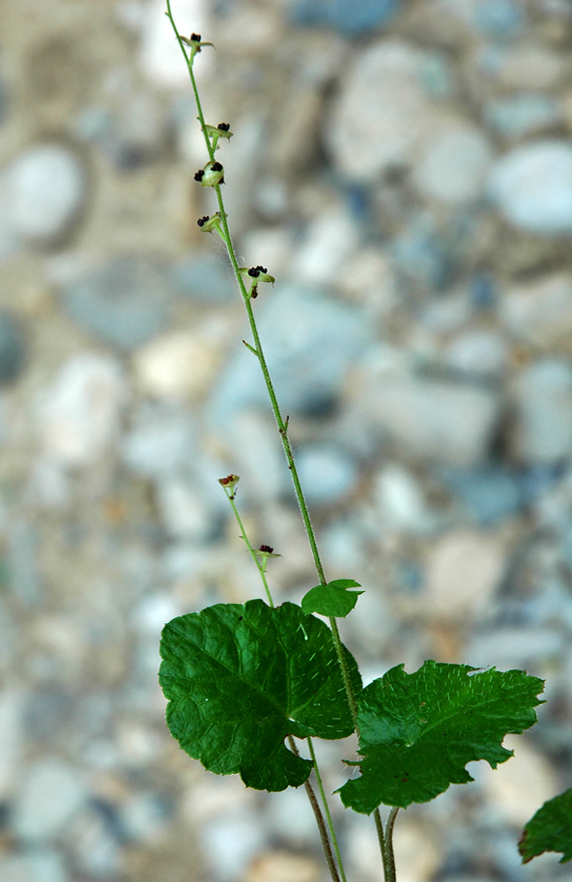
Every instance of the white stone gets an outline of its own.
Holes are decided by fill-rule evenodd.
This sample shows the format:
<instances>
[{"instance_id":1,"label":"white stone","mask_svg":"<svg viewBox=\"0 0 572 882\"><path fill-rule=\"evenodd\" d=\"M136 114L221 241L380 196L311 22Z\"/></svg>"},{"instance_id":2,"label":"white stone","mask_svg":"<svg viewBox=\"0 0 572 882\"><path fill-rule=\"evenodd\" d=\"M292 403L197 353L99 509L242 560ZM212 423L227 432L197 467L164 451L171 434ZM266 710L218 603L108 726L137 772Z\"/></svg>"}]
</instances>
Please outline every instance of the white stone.
<instances>
[{"instance_id":1,"label":"white stone","mask_svg":"<svg viewBox=\"0 0 572 882\"><path fill-rule=\"evenodd\" d=\"M357 249L359 238L358 227L352 220L347 211L340 208L333 208L321 214L306 230L302 246L294 257L293 266L294 273L298 275L301 283L316 284L324 284L334 281L347 259Z\"/></svg>"},{"instance_id":2,"label":"white stone","mask_svg":"<svg viewBox=\"0 0 572 882\"><path fill-rule=\"evenodd\" d=\"M338 449L314 445L302 448L297 455L298 472L308 501L315 504L332 504L340 501L348 496L357 482L358 474L355 464L349 455Z\"/></svg>"},{"instance_id":3,"label":"white stone","mask_svg":"<svg viewBox=\"0 0 572 882\"><path fill-rule=\"evenodd\" d=\"M211 512L198 488L188 481L173 477L160 481L157 488L157 502L162 521L169 535L178 539L204 540L210 531L211 525Z\"/></svg>"},{"instance_id":4,"label":"white stone","mask_svg":"<svg viewBox=\"0 0 572 882\"><path fill-rule=\"evenodd\" d=\"M65 234L81 209L86 195L86 182L84 168L79 158L67 147L53 143L29 148L12 162L5 171L0 186L4 197L2 201L8 224L16 237L31 245L48 245Z\"/></svg>"},{"instance_id":5,"label":"white stone","mask_svg":"<svg viewBox=\"0 0 572 882\"><path fill-rule=\"evenodd\" d=\"M259 816L244 807L239 814L229 814L218 817L203 829L201 839L205 855L213 873L220 882L229 882L242 877L246 869L254 857L265 846L265 838Z\"/></svg>"},{"instance_id":6,"label":"white stone","mask_svg":"<svg viewBox=\"0 0 572 882\"><path fill-rule=\"evenodd\" d=\"M227 324L212 320L191 329L171 332L151 341L136 353L133 360L137 382L142 392L153 397L182 400L198 398L207 392L215 376L223 355L227 336Z\"/></svg>"},{"instance_id":7,"label":"white stone","mask_svg":"<svg viewBox=\"0 0 572 882\"><path fill-rule=\"evenodd\" d=\"M419 533L428 527L431 521L420 486L409 470L397 464L388 464L374 480L374 497L381 519L381 527L384 532L406 532Z\"/></svg>"},{"instance_id":8,"label":"white stone","mask_svg":"<svg viewBox=\"0 0 572 882\"><path fill-rule=\"evenodd\" d=\"M9 688L0 693L0 799L4 800L9 796L21 774L20 769L22 746L24 742L23 715L25 698L22 692L13 688Z\"/></svg>"},{"instance_id":9,"label":"white stone","mask_svg":"<svg viewBox=\"0 0 572 882\"><path fill-rule=\"evenodd\" d=\"M557 778L554 770L546 758L539 753L525 737L508 734L502 743L506 749L514 751L514 756L493 770L488 764L479 763L478 779L474 772L474 765L469 770L484 789L487 796L496 811L501 813L506 821L519 830L523 827L543 803L557 794L559 790Z\"/></svg>"},{"instance_id":10,"label":"white stone","mask_svg":"<svg viewBox=\"0 0 572 882\"><path fill-rule=\"evenodd\" d=\"M409 164L415 149L430 131L434 111L425 91L422 74L423 51L403 41L382 39L361 52L347 77L327 122L326 139L340 171L355 181L370 183L391 166Z\"/></svg>"},{"instance_id":11,"label":"white stone","mask_svg":"<svg viewBox=\"0 0 572 882\"><path fill-rule=\"evenodd\" d=\"M567 341L572 334L572 275L566 272L553 274L507 288L499 300L499 311L507 331L521 341L541 347L553 347Z\"/></svg>"},{"instance_id":12,"label":"white stone","mask_svg":"<svg viewBox=\"0 0 572 882\"><path fill-rule=\"evenodd\" d=\"M127 395L126 381L120 363L111 357L85 352L74 356L64 363L50 386L44 390L39 403L38 426L45 454L67 467L83 467L96 461L107 449L118 433L120 412Z\"/></svg>"},{"instance_id":13,"label":"white stone","mask_svg":"<svg viewBox=\"0 0 572 882\"><path fill-rule=\"evenodd\" d=\"M509 152L494 165L489 180L489 192L504 219L517 228L542 235L554 236L572 233L572 146L563 141L546 140L520 146Z\"/></svg>"},{"instance_id":14,"label":"white stone","mask_svg":"<svg viewBox=\"0 0 572 882\"><path fill-rule=\"evenodd\" d=\"M165 4L160 0L152 0L146 5L141 25L141 41L139 59L140 66L144 75L162 87L180 87L188 85L189 79L188 71L171 25L165 14ZM209 41L210 19L208 12L208 4L203 0L179 0L172 4L174 19L179 33L188 37L193 33L199 33L204 41ZM211 47L201 52L196 68L201 77L212 60L208 60L208 53L214 51Z\"/></svg>"},{"instance_id":15,"label":"white stone","mask_svg":"<svg viewBox=\"0 0 572 882\"><path fill-rule=\"evenodd\" d=\"M381 387L373 389L369 412L373 420L389 434L391 438L405 454L419 460L435 461L465 467L475 465L485 457L492 439L498 418L500 405L497 396L491 392L474 388L404 375L387 378Z\"/></svg>"},{"instance_id":16,"label":"white stone","mask_svg":"<svg viewBox=\"0 0 572 882\"><path fill-rule=\"evenodd\" d=\"M60 834L86 801L86 791L77 773L58 759L54 758L46 758L31 766L23 782L14 804L12 826L15 835L26 841L40 841L47 840Z\"/></svg>"},{"instance_id":17,"label":"white stone","mask_svg":"<svg viewBox=\"0 0 572 882\"><path fill-rule=\"evenodd\" d=\"M480 330L463 332L453 339L445 348L443 355L444 364L449 368L459 374L478 379L493 379L500 378L508 365L508 353L506 344L501 335L490 331Z\"/></svg>"},{"instance_id":18,"label":"white stone","mask_svg":"<svg viewBox=\"0 0 572 882\"><path fill-rule=\"evenodd\" d=\"M484 614L505 573L508 559L505 543L498 537L459 529L436 541L429 550L426 563L425 590L420 601L427 614L438 618L469 621Z\"/></svg>"},{"instance_id":19,"label":"white stone","mask_svg":"<svg viewBox=\"0 0 572 882\"><path fill-rule=\"evenodd\" d=\"M42 849L26 854L5 854L1 859L2 882L66 882L69 878L62 855L54 851L47 849Z\"/></svg>"},{"instance_id":20,"label":"white stone","mask_svg":"<svg viewBox=\"0 0 572 882\"><path fill-rule=\"evenodd\" d=\"M475 125L450 117L439 122L421 145L419 158L416 162L413 175L414 182L424 196L453 204L462 204L476 200L482 193L486 174L493 157L492 149L487 139Z\"/></svg>"},{"instance_id":21,"label":"white stone","mask_svg":"<svg viewBox=\"0 0 572 882\"><path fill-rule=\"evenodd\" d=\"M513 399L516 411L516 419L511 438L511 450L517 460L535 464L554 463L569 456L572 452L572 369L568 363L554 359L544 359L530 365L521 372L513 387Z\"/></svg>"}]
</instances>

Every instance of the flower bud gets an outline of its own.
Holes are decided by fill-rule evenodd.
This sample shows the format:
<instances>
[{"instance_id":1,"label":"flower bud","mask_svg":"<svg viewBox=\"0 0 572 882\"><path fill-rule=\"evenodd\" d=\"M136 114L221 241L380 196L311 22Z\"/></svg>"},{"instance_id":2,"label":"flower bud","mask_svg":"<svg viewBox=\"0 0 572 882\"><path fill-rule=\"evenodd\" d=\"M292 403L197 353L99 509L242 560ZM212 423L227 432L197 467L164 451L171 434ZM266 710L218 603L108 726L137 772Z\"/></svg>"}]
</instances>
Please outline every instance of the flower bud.
<instances>
[{"instance_id":1,"label":"flower bud","mask_svg":"<svg viewBox=\"0 0 572 882\"><path fill-rule=\"evenodd\" d=\"M215 186L224 182L224 170L222 164L218 162L209 161L204 168L197 171L194 176L194 180L200 183L204 187L210 187Z\"/></svg>"},{"instance_id":2,"label":"flower bud","mask_svg":"<svg viewBox=\"0 0 572 882\"><path fill-rule=\"evenodd\" d=\"M258 266L249 268L245 267L240 267L239 270L240 275L246 280L251 282L249 294L250 298L255 298L258 293L258 284L264 282L274 284L275 278L267 272L267 268L258 265Z\"/></svg>"},{"instance_id":3,"label":"flower bud","mask_svg":"<svg viewBox=\"0 0 572 882\"><path fill-rule=\"evenodd\" d=\"M202 232L211 232L215 231L219 233L219 235L223 236L222 230L220 225L221 223L221 215L219 211L210 216L204 216L198 219L197 223Z\"/></svg>"},{"instance_id":4,"label":"flower bud","mask_svg":"<svg viewBox=\"0 0 572 882\"><path fill-rule=\"evenodd\" d=\"M195 55L199 53L204 46L212 46L214 49L214 44L209 42L205 42L201 40L201 34L192 33L189 39L179 34L181 41L191 48L190 57L191 64Z\"/></svg>"},{"instance_id":5,"label":"flower bud","mask_svg":"<svg viewBox=\"0 0 572 882\"><path fill-rule=\"evenodd\" d=\"M211 140L213 152L218 148L218 140L221 138L230 139L233 134L230 130L230 125L227 123L219 123L217 127L206 124L205 129L207 134Z\"/></svg>"}]
</instances>

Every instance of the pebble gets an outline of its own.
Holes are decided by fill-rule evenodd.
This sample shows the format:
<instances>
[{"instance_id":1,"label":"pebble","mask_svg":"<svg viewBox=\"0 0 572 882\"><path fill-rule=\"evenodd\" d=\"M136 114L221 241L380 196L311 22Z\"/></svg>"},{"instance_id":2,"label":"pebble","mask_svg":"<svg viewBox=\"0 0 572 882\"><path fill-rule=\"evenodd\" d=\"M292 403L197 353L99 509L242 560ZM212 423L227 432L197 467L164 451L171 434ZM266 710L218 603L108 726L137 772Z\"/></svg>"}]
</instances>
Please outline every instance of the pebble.
<instances>
[{"instance_id":1,"label":"pebble","mask_svg":"<svg viewBox=\"0 0 572 882\"><path fill-rule=\"evenodd\" d=\"M540 133L561 123L563 118L562 108L559 102L552 96L531 92L517 95L506 98L493 98L483 106L483 115L485 122L504 138L518 140L527 136Z\"/></svg>"},{"instance_id":2,"label":"pebble","mask_svg":"<svg viewBox=\"0 0 572 882\"><path fill-rule=\"evenodd\" d=\"M236 300L239 295L230 265L218 255L201 252L177 261L172 265L170 272L170 281L176 291L183 296L199 303L218 304L225 304Z\"/></svg>"},{"instance_id":3,"label":"pebble","mask_svg":"<svg viewBox=\"0 0 572 882\"><path fill-rule=\"evenodd\" d=\"M121 444L121 456L126 465L137 474L145 478L157 479L187 471L190 464L198 456L198 440L195 422L187 412L176 410L172 411L154 406L145 406L136 411L132 421L131 429L124 434Z\"/></svg>"},{"instance_id":4,"label":"pebble","mask_svg":"<svg viewBox=\"0 0 572 882\"><path fill-rule=\"evenodd\" d=\"M471 470L441 470L439 474L443 481L459 498L477 524L484 526L496 524L507 518L517 515L525 501L517 474L504 466L494 464Z\"/></svg>"},{"instance_id":5,"label":"pebble","mask_svg":"<svg viewBox=\"0 0 572 882\"><path fill-rule=\"evenodd\" d=\"M318 4L310 0L299 0L293 11L293 21L299 25L309 25L334 28L345 35L354 35L363 34L375 29L382 28L391 22L401 6L401 0L354 0L351 8L342 0L326 0Z\"/></svg>"},{"instance_id":6,"label":"pebble","mask_svg":"<svg viewBox=\"0 0 572 882\"><path fill-rule=\"evenodd\" d=\"M355 223L346 210L336 208L322 213L306 230L302 246L298 248L293 267L295 277L299 278L301 284L316 285L333 283L338 276L340 271L357 248L359 240L359 232Z\"/></svg>"},{"instance_id":7,"label":"pebble","mask_svg":"<svg viewBox=\"0 0 572 882\"><path fill-rule=\"evenodd\" d=\"M497 666L500 670L517 669L524 669L534 674L540 661L544 665L547 661L561 657L564 641L561 632L553 627L526 627L521 625L517 627L501 627L475 634L468 642L465 648L464 659L465 663L480 667Z\"/></svg>"},{"instance_id":8,"label":"pebble","mask_svg":"<svg viewBox=\"0 0 572 882\"><path fill-rule=\"evenodd\" d=\"M133 365L137 382L142 393L152 397L176 400L196 399L205 395L211 386L221 363L228 339L228 323L213 317L188 330L173 331L153 340L136 352L133 358Z\"/></svg>"},{"instance_id":9,"label":"pebble","mask_svg":"<svg viewBox=\"0 0 572 882\"><path fill-rule=\"evenodd\" d=\"M84 467L97 461L106 451L118 435L120 414L127 395L127 386L121 365L113 357L87 352L82 352L67 360L61 367L51 384L43 390L38 406L38 429L45 453L49 458L69 468Z\"/></svg>"},{"instance_id":10,"label":"pebble","mask_svg":"<svg viewBox=\"0 0 572 882\"><path fill-rule=\"evenodd\" d=\"M49 840L61 834L86 801L86 791L80 777L74 769L55 757L46 757L30 765L13 805L11 824L14 835L23 841L38 842Z\"/></svg>"},{"instance_id":11,"label":"pebble","mask_svg":"<svg viewBox=\"0 0 572 882\"><path fill-rule=\"evenodd\" d=\"M69 148L57 143L28 147L5 169L0 180L0 188L3 192L2 210L8 213L7 223L14 235L28 245L42 247L52 247L65 237L78 222L87 196L87 185L86 172L80 158Z\"/></svg>"},{"instance_id":12,"label":"pebble","mask_svg":"<svg viewBox=\"0 0 572 882\"><path fill-rule=\"evenodd\" d=\"M21 758L24 741L24 727L23 712L25 701L25 695L22 690L12 687L0 691L0 801L4 801L12 792L21 775Z\"/></svg>"},{"instance_id":13,"label":"pebble","mask_svg":"<svg viewBox=\"0 0 572 882\"><path fill-rule=\"evenodd\" d=\"M244 875L253 859L266 845L264 833L259 816L247 808L242 808L239 814L221 814L202 830L201 844L211 871L220 882L233 882Z\"/></svg>"},{"instance_id":14,"label":"pebble","mask_svg":"<svg viewBox=\"0 0 572 882\"><path fill-rule=\"evenodd\" d=\"M360 311L335 301L315 290L295 286L279 288L275 292L261 294L256 302L259 330L278 397L285 413L320 414L340 393L341 385L352 362L362 352L372 335L372 328ZM222 432L227 432L228 421L237 411L251 407L267 408L267 394L255 357L241 344L223 369L208 405L208 416Z\"/></svg>"},{"instance_id":15,"label":"pebble","mask_svg":"<svg viewBox=\"0 0 572 882\"><path fill-rule=\"evenodd\" d=\"M404 455L419 461L432 461L464 467L474 466L486 458L494 435L500 408L498 397L492 391L403 374L384 378L383 386L375 385L375 394L371 395L368 407L372 423L385 430Z\"/></svg>"},{"instance_id":16,"label":"pebble","mask_svg":"<svg viewBox=\"0 0 572 882\"><path fill-rule=\"evenodd\" d=\"M15 854L8 854L2 857L1 861L2 877L3 882L68 882L69 877L63 857L60 853L42 848L27 853Z\"/></svg>"},{"instance_id":17,"label":"pebble","mask_svg":"<svg viewBox=\"0 0 572 882\"><path fill-rule=\"evenodd\" d=\"M312 845L315 841L315 818L304 788L289 788L284 792L270 794L267 807L267 822L273 830L275 836L288 843L290 847L299 849Z\"/></svg>"},{"instance_id":18,"label":"pebble","mask_svg":"<svg viewBox=\"0 0 572 882\"><path fill-rule=\"evenodd\" d=\"M473 621L485 615L490 608L491 601L500 586L508 565L507 548L501 537L460 529L448 534L434 543L428 551L426 561L425 588L421 601L427 615L438 618L465 621Z\"/></svg>"},{"instance_id":19,"label":"pebble","mask_svg":"<svg viewBox=\"0 0 572 882\"><path fill-rule=\"evenodd\" d=\"M501 380L508 366L509 358L508 347L502 336L496 332L481 330L474 330L460 333L445 346L442 355L444 366L459 377L478 381Z\"/></svg>"},{"instance_id":20,"label":"pebble","mask_svg":"<svg viewBox=\"0 0 572 882\"><path fill-rule=\"evenodd\" d=\"M158 259L144 256L123 255L114 257L99 267L86 272L63 286L62 300L65 311L82 328L104 343L129 351L141 346L164 329L168 319L168 311L171 292L162 266Z\"/></svg>"},{"instance_id":21,"label":"pebble","mask_svg":"<svg viewBox=\"0 0 572 882\"><path fill-rule=\"evenodd\" d=\"M526 144L516 148L503 156L493 167L489 179L489 193L504 219L510 224L521 230L546 236L566 235L572 232L572 148L566 141L546 140Z\"/></svg>"},{"instance_id":22,"label":"pebble","mask_svg":"<svg viewBox=\"0 0 572 882\"><path fill-rule=\"evenodd\" d=\"M411 472L395 462L384 467L373 482L373 491L376 507L379 513L381 526L384 532L389 534L403 532L416 534L425 532L431 524L432 518L426 504L421 487Z\"/></svg>"},{"instance_id":23,"label":"pebble","mask_svg":"<svg viewBox=\"0 0 572 882\"><path fill-rule=\"evenodd\" d=\"M314 445L301 447L297 455L297 463L299 475L308 503L316 505L334 505L345 500L354 488L358 478L358 472L354 462L344 451L338 448Z\"/></svg>"},{"instance_id":24,"label":"pebble","mask_svg":"<svg viewBox=\"0 0 572 882\"><path fill-rule=\"evenodd\" d=\"M517 284L506 287L499 301L499 312L503 323L507 331L520 342L543 348L556 347L567 340L572 332L572 275L567 272L557 272Z\"/></svg>"},{"instance_id":25,"label":"pebble","mask_svg":"<svg viewBox=\"0 0 572 882\"><path fill-rule=\"evenodd\" d=\"M156 489L156 498L158 510L161 520L168 535L175 539L182 539L203 542L207 540L213 531L213 509L199 487L193 481L177 476L159 480Z\"/></svg>"},{"instance_id":26,"label":"pebble","mask_svg":"<svg viewBox=\"0 0 572 882\"><path fill-rule=\"evenodd\" d=\"M435 109L428 94L430 88L425 79L426 70L434 65L434 55L403 41L388 39L376 42L359 53L341 88L326 122L325 139L339 171L353 181L366 184L377 178L390 168L407 166L411 162L416 151L424 142L435 121ZM379 89L379 83L383 83L385 88Z\"/></svg>"},{"instance_id":27,"label":"pebble","mask_svg":"<svg viewBox=\"0 0 572 882\"><path fill-rule=\"evenodd\" d=\"M538 752L526 737L509 734L504 738L503 745L506 749L514 751L514 756L493 770L488 764L479 763L478 784L483 788L495 811L516 828L521 829L544 802L556 795L559 789L555 772L548 760Z\"/></svg>"},{"instance_id":28,"label":"pebble","mask_svg":"<svg viewBox=\"0 0 572 882\"><path fill-rule=\"evenodd\" d=\"M24 333L21 325L11 313L1 310L0 315L0 384L12 383L19 378L25 364L26 350Z\"/></svg>"},{"instance_id":29,"label":"pebble","mask_svg":"<svg viewBox=\"0 0 572 882\"><path fill-rule=\"evenodd\" d=\"M567 361L552 359L544 359L534 362L522 370L513 385L512 398L515 411L515 421L510 436L510 451L516 461L534 465L556 463L572 455L572 369Z\"/></svg>"},{"instance_id":30,"label":"pebble","mask_svg":"<svg viewBox=\"0 0 572 882\"><path fill-rule=\"evenodd\" d=\"M452 118L443 118L422 142L415 164L412 178L419 191L428 199L436 199L452 205L460 205L475 201L482 195L485 177L493 157L492 149L485 135L475 125Z\"/></svg>"},{"instance_id":31,"label":"pebble","mask_svg":"<svg viewBox=\"0 0 572 882\"><path fill-rule=\"evenodd\" d=\"M251 863L244 877L244 882L320 882L323 878L323 872L319 863L312 858L283 851L275 851L262 854Z\"/></svg>"}]
</instances>

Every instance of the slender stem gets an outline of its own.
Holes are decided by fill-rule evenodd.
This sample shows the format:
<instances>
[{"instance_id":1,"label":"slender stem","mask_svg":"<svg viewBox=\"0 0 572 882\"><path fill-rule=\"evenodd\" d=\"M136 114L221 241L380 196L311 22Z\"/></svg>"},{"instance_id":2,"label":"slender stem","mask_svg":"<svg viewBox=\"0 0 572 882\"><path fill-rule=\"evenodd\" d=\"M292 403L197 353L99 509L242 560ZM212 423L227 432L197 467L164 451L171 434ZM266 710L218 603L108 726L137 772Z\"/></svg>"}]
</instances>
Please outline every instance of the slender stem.
<instances>
[{"instance_id":1,"label":"slender stem","mask_svg":"<svg viewBox=\"0 0 572 882\"><path fill-rule=\"evenodd\" d=\"M379 809L375 809L374 816L382 858L384 875L385 882L396 882L396 873L393 846L393 830L399 807L393 807L389 814L385 832L384 832Z\"/></svg>"},{"instance_id":2,"label":"slender stem","mask_svg":"<svg viewBox=\"0 0 572 882\"><path fill-rule=\"evenodd\" d=\"M340 882L340 877L334 859L326 825L314 791L309 780L305 780L304 786L314 813L319 832L323 850L330 874L334 882ZM288 740L290 748L295 755L299 757L299 753L293 738L290 734Z\"/></svg>"},{"instance_id":3,"label":"slender stem","mask_svg":"<svg viewBox=\"0 0 572 882\"><path fill-rule=\"evenodd\" d=\"M314 765L314 770L324 809L330 833L337 859L340 874L343 882L347 882L346 876L340 851L324 787L313 745L312 739L308 736L307 740L310 752Z\"/></svg>"},{"instance_id":4,"label":"slender stem","mask_svg":"<svg viewBox=\"0 0 572 882\"><path fill-rule=\"evenodd\" d=\"M263 584L267 598L270 607L274 608L275 605L267 582L266 573L266 565L260 561L259 557L249 541L248 537L241 518L235 503L235 497L232 491L230 493L223 487L228 498L240 530L241 532L241 537L244 541L247 547L251 557L257 568Z\"/></svg>"}]
</instances>

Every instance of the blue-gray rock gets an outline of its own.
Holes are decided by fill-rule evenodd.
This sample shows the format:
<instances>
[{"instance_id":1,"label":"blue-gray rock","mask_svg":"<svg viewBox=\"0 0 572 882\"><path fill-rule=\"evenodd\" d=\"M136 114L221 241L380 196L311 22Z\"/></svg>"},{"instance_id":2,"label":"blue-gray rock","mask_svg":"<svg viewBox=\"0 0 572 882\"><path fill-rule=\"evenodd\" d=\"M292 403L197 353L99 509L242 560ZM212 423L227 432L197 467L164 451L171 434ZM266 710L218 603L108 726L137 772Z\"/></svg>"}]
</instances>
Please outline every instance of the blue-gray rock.
<instances>
[{"instance_id":1,"label":"blue-gray rock","mask_svg":"<svg viewBox=\"0 0 572 882\"><path fill-rule=\"evenodd\" d=\"M484 121L503 137L511 139L518 139L543 130L562 122L562 112L561 105L555 97L550 95L537 93L522 93L506 98L493 98L484 105L483 112Z\"/></svg>"},{"instance_id":2,"label":"blue-gray rock","mask_svg":"<svg viewBox=\"0 0 572 882\"><path fill-rule=\"evenodd\" d=\"M325 505L338 503L348 496L356 484L358 477L358 471L355 463L348 454L338 448L313 445L300 448L297 457L297 464L299 475L308 503L316 505Z\"/></svg>"},{"instance_id":3,"label":"blue-gray rock","mask_svg":"<svg viewBox=\"0 0 572 882\"><path fill-rule=\"evenodd\" d=\"M198 253L175 263L170 272L170 278L173 286L178 293L192 300L215 304L231 302L236 299L238 303L240 295L230 266L227 260L207 252Z\"/></svg>"},{"instance_id":4,"label":"blue-gray rock","mask_svg":"<svg viewBox=\"0 0 572 882\"><path fill-rule=\"evenodd\" d=\"M518 515L523 501L518 475L505 467L499 466L487 466L479 469L466 471L454 470L442 470L440 476L443 481L458 497L466 507L473 518L479 524L485 526L497 523L505 518Z\"/></svg>"},{"instance_id":5,"label":"blue-gray rock","mask_svg":"<svg viewBox=\"0 0 572 882\"><path fill-rule=\"evenodd\" d=\"M1 182L4 198L2 209L7 216L7 222L15 236L27 244L45 247L55 244L68 234L72 226L77 223L87 195L87 178L83 163L77 154L62 144L49 143L27 148L5 170Z\"/></svg>"},{"instance_id":6,"label":"blue-gray rock","mask_svg":"<svg viewBox=\"0 0 572 882\"><path fill-rule=\"evenodd\" d=\"M25 341L23 332L20 324L11 314L3 310L0 313L0 384L9 383L17 379L24 365L25 357Z\"/></svg>"},{"instance_id":7,"label":"blue-gray rock","mask_svg":"<svg viewBox=\"0 0 572 882\"><path fill-rule=\"evenodd\" d=\"M522 230L548 236L557 236L572 233L572 146L565 141L546 140L523 145L509 152L494 165L489 180L489 193L504 219L512 225Z\"/></svg>"},{"instance_id":8,"label":"blue-gray rock","mask_svg":"<svg viewBox=\"0 0 572 882\"><path fill-rule=\"evenodd\" d=\"M12 813L11 825L14 835L25 841L37 842L46 841L58 836L65 828L74 815L85 803L87 796L82 780L75 770L55 757L45 757L31 766L17 794Z\"/></svg>"},{"instance_id":9,"label":"blue-gray rock","mask_svg":"<svg viewBox=\"0 0 572 882\"><path fill-rule=\"evenodd\" d=\"M290 287L263 290L254 305L258 320L260 336L279 401L285 414L304 413L310 415L323 412L325 402L329 403L340 394L342 382L350 365L364 349L373 336L373 328L368 326L367 318L358 310L331 300L317 291ZM207 409L208 417L224 432L230 419L236 412L251 407L268 407L268 398L257 358L242 344L227 364Z\"/></svg>"},{"instance_id":10,"label":"blue-gray rock","mask_svg":"<svg viewBox=\"0 0 572 882\"><path fill-rule=\"evenodd\" d=\"M301 0L294 9L293 16L295 24L324 26L334 28L347 35L355 35L386 26L397 13L401 4L401 0Z\"/></svg>"},{"instance_id":11,"label":"blue-gray rock","mask_svg":"<svg viewBox=\"0 0 572 882\"><path fill-rule=\"evenodd\" d=\"M572 456L572 367L566 361L554 359L542 359L526 367L516 379L512 392L515 414L515 424L510 438L512 454L517 461L532 465L547 465L557 463Z\"/></svg>"},{"instance_id":12,"label":"blue-gray rock","mask_svg":"<svg viewBox=\"0 0 572 882\"><path fill-rule=\"evenodd\" d=\"M143 256L125 255L113 258L109 262L65 286L62 291L63 305L69 316L82 328L103 342L130 351L143 344L165 328L168 320L170 299L172 295L163 267L158 260Z\"/></svg>"},{"instance_id":13,"label":"blue-gray rock","mask_svg":"<svg viewBox=\"0 0 572 882\"><path fill-rule=\"evenodd\" d=\"M50 849L35 849L28 852L3 856L1 862L2 882L47 882L68 882L69 876L63 857L60 853Z\"/></svg>"},{"instance_id":14,"label":"blue-gray rock","mask_svg":"<svg viewBox=\"0 0 572 882\"><path fill-rule=\"evenodd\" d=\"M473 24L482 33L488 36L499 38L511 38L517 35L522 30L526 23L526 14L522 5L514 0L478 0L473 6Z\"/></svg>"}]
</instances>

